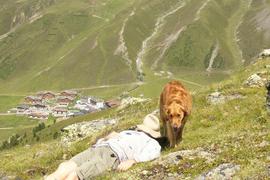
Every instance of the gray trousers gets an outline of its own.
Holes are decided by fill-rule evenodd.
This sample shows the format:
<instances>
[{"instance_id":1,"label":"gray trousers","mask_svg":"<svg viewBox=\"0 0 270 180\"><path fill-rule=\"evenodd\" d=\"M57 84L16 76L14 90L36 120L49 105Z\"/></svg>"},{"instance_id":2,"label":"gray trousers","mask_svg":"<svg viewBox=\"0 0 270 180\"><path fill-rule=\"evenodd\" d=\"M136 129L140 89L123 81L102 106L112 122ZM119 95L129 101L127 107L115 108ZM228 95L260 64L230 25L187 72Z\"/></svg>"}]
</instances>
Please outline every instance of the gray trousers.
<instances>
[{"instance_id":1,"label":"gray trousers","mask_svg":"<svg viewBox=\"0 0 270 180\"><path fill-rule=\"evenodd\" d=\"M78 167L76 170L76 172L80 180L85 180L90 179L96 176L100 175L106 171L111 169L115 169L119 164L119 161L116 154L113 152L109 146L103 146L99 147L96 147L90 148L78 154L70 160L76 163Z\"/></svg>"}]
</instances>

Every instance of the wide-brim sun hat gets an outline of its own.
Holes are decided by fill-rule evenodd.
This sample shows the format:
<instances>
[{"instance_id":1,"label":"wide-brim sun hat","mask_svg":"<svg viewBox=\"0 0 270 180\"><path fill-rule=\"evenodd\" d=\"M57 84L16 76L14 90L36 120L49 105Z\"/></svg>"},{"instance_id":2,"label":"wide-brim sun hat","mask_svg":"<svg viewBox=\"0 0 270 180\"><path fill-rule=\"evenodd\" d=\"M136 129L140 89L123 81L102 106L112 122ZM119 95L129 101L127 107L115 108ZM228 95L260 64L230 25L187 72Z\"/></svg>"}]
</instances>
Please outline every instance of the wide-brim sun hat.
<instances>
[{"instance_id":1,"label":"wide-brim sun hat","mask_svg":"<svg viewBox=\"0 0 270 180\"><path fill-rule=\"evenodd\" d=\"M153 114L148 114L144 119L142 124L138 125L137 126L137 130L140 130L148 134L154 138L158 138L161 137L160 130L160 126L159 119Z\"/></svg>"}]
</instances>

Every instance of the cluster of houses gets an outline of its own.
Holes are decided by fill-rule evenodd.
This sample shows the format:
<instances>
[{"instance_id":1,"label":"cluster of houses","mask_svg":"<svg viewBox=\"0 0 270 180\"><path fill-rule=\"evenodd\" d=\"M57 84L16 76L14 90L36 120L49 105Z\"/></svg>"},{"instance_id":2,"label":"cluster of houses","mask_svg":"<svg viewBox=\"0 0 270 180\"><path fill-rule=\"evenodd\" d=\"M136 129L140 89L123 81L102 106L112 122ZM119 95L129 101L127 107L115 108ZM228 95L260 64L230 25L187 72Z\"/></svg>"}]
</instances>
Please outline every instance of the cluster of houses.
<instances>
[{"instance_id":1,"label":"cluster of houses","mask_svg":"<svg viewBox=\"0 0 270 180\"><path fill-rule=\"evenodd\" d=\"M19 105L15 108L10 109L7 113L11 113L19 115L26 115L31 118L36 119L47 119L51 116L56 118L67 119L71 117L77 116L98 111L102 110L119 105L113 101L106 102L100 99L93 97L80 97L76 91L67 90L59 93L55 93L50 91L39 92L34 96L28 96L24 98L24 103Z\"/></svg>"}]
</instances>

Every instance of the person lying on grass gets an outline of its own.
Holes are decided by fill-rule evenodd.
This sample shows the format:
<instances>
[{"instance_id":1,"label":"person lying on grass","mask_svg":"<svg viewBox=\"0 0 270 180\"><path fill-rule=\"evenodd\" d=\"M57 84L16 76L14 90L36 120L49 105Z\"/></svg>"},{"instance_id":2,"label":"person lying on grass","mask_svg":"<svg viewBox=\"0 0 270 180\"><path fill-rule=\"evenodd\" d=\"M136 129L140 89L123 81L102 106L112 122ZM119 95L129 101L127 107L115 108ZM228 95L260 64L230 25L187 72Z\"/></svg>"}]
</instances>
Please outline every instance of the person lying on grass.
<instances>
[{"instance_id":1,"label":"person lying on grass","mask_svg":"<svg viewBox=\"0 0 270 180\"><path fill-rule=\"evenodd\" d=\"M70 160L59 165L58 169L50 175L45 178L45 180L80 180L89 179L99 175L110 169L124 171L128 169L136 163L150 161L160 156L161 146L164 141L165 140L161 138L160 131L159 119L153 114L148 114L144 119L142 124L136 126L135 130L126 130L119 133L113 132L106 137L98 140L96 144L92 147L82 152L70 159Z\"/></svg>"}]
</instances>

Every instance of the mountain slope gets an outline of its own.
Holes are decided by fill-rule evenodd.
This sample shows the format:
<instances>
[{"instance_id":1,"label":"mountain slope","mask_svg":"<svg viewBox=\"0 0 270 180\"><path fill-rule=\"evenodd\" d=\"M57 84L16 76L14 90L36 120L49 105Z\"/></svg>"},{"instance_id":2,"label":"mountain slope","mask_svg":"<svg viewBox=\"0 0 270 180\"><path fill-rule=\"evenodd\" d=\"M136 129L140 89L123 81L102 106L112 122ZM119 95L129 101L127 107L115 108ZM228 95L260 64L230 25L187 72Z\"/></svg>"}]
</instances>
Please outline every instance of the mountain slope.
<instances>
[{"instance_id":1,"label":"mountain slope","mask_svg":"<svg viewBox=\"0 0 270 180\"><path fill-rule=\"evenodd\" d=\"M261 51L263 49L269 49L270 45L270 1L268 0L259 0L257 1L252 1L249 9L243 18L239 27L239 32L238 30L239 38L239 44L242 50L243 54L243 58L247 64L256 59L258 55Z\"/></svg>"},{"instance_id":2,"label":"mountain slope","mask_svg":"<svg viewBox=\"0 0 270 180\"><path fill-rule=\"evenodd\" d=\"M270 143L269 115L266 110L265 105L265 98L266 92L264 87L250 87L243 84L252 74L257 73L266 78L270 78L269 59L265 59L259 61L252 65L248 66L246 70L239 71L228 80L206 87L199 91L192 91L194 104L191 117L188 119L183 136L183 140L177 148L171 149L166 149L162 152L161 157L158 161L143 163L137 165L127 172L112 172L103 174L99 179L155 179L159 178L166 179L172 175L177 179L193 179L220 165L229 163L236 165L239 169L231 174L226 171L232 179L269 179L269 153ZM0 156L0 177L4 176L19 177L25 179L37 179L52 172L62 162L87 148L94 143L99 138L104 136L112 131L120 131L131 127L142 122L144 116L152 112L158 108L158 95L147 102L131 105L121 110L113 109L83 116L73 118L53 124L36 133L36 137L34 137L31 131L25 133L23 141L25 145L15 147L7 150L1 151ZM109 126L94 133L90 136L83 140L75 143L68 148L60 143L61 129L71 124L86 121L98 120L107 118L111 119L120 118L118 124ZM224 103L216 104L212 104L207 101L207 96L218 90L223 96L228 97ZM185 152L179 156L174 157L174 153Z\"/></svg>"},{"instance_id":3,"label":"mountain slope","mask_svg":"<svg viewBox=\"0 0 270 180\"><path fill-rule=\"evenodd\" d=\"M261 50L269 45L268 33L269 29L264 24L264 17L268 17L268 9L269 1L262 1L263 5L256 1L216 0L155 0L151 1L141 0L117 0L113 1L105 0L100 1L92 0L88 1L84 0L73 1L57 0L36 0L12 1L3 1L0 11L0 92L4 93L17 92L30 92L47 89L54 90L80 88L92 86L130 83L139 80L152 81L152 75L161 70L171 71L176 78L183 77L196 83L206 83L213 80L218 81L235 69L241 67L244 59L247 65ZM261 43L256 42L257 37L261 37ZM195 69L197 71L190 76L190 71ZM256 30L255 37L249 34ZM256 24L251 17L255 14ZM255 29L259 24L261 30Z\"/></svg>"}]
</instances>

